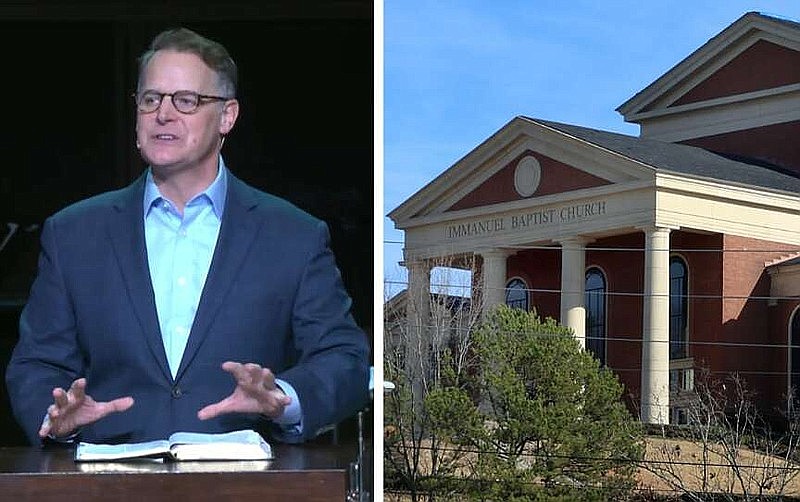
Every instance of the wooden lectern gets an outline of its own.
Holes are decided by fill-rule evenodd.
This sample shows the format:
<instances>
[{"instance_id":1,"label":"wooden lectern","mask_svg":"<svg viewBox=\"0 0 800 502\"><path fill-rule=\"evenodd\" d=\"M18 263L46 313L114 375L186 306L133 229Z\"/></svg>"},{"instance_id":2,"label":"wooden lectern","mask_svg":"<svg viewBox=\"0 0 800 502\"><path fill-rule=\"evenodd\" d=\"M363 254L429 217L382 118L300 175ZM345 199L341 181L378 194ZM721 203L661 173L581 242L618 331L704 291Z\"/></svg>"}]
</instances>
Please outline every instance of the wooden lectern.
<instances>
[{"instance_id":1,"label":"wooden lectern","mask_svg":"<svg viewBox=\"0 0 800 502\"><path fill-rule=\"evenodd\" d=\"M357 454L355 444L325 445L315 444L295 445L273 444L275 459L268 461L220 462L177 462L163 463L146 460L111 463L74 463L72 448L45 449L30 447L0 447L0 499L5 500L67 501L169 501L281 500L319 502L345 501L348 487L348 468Z\"/></svg>"}]
</instances>

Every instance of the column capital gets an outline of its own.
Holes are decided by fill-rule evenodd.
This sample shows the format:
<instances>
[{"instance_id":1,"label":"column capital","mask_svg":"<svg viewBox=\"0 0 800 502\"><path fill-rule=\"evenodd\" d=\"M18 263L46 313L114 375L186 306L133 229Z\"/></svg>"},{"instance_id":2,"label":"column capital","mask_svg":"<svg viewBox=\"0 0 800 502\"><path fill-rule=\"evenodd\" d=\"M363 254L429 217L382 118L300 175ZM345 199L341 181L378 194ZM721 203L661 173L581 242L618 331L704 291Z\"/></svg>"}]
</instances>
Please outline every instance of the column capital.
<instances>
[{"instance_id":1,"label":"column capital","mask_svg":"<svg viewBox=\"0 0 800 502\"><path fill-rule=\"evenodd\" d=\"M563 247L570 247L583 246L594 241L595 239L589 237L577 235L558 239L555 240Z\"/></svg>"},{"instance_id":2,"label":"column capital","mask_svg":"<svg viewBox=\"0 0 800 502\"><path fill-rule=\"evenodd\" d=\"M675 230L679 230L680 227L676 226L668 225L660 225L652 224L650 225L645 225L634 227L638 230L647 233L665 232L668 233Z\"/></svg>"},{"instance_id":3,"label":"column capital","mask_svg":"<svg viewBox=\"0 0 800 502\"><path fill-rule=\"evenodd\" d=\"M514 254L518 251L514 249L500 248L483 248L475 250L475 253L479 255L484 258L506 258Z\"/></svg>"},{"instance_id":4,"label":"column capital","mask_svg":"<svg viewBox=\"0 0 800 502\"><path fill-rule=\"evenodd\" d=\"M410 270L412 269L420 270L431 269L432 267L430 261L425 259L407 259L399 262L400 265Z\"/></svg>"},{"instance_id":5,"label":"column capital","mask_svg":"<svg viewBox=\"0 0 800 502\"><path fill-rule=\"evenodd\" d=\"M484 248L475 252L483 258L483 265L481 271L483 314L484 316L493 306L505 303L505 290L507 270L506 265L506 258L515 252L507 249L495 248Z\"/></svg>"}]
</instances>

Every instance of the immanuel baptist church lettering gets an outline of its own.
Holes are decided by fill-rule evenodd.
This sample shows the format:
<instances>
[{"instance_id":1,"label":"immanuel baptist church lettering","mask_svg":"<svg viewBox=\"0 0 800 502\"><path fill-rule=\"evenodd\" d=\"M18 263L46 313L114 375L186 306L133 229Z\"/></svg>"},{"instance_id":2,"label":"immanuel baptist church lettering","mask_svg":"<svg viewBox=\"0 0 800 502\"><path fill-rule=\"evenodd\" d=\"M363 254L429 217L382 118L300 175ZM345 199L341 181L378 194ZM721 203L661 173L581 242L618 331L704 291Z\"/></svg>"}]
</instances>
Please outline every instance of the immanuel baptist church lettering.
<instances>
[{"instance_id":1,"label":"immanuel baptist church lettering","mask_svg":"<svg viewBox=\"0 0 800 502\"><path fill-rule=\"evenodd\" d=\"M528 229L536 226L554 224L563 224L573 221L601 216L606 214L606 200L598 201L522 213L515 215L481 219L476 221L455 224L446 226L447 236L450 239L465 237L472 237L486 234L502 232L509 230L515 231Z\"/></svg>"}]
</instances>

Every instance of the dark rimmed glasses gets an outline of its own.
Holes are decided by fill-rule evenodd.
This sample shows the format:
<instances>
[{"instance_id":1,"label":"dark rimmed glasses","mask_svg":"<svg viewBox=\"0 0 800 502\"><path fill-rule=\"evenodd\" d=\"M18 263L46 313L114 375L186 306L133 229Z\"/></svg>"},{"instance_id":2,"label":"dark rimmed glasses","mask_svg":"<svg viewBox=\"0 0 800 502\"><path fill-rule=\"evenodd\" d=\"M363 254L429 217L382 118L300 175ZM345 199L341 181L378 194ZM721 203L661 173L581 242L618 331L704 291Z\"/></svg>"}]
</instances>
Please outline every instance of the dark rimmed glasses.
<instances>
[{"instance_id":1,"label":"dark rimmed glasses","mask_svg":"<svg viewBox=\"0 0 800 502\"><path fill-rule=\"evenodd\" d=\"M134 93L133 96L138 110L143 113L152 113L160 108L164 96L169 96L175 109L180 112L186 114L191 114L196 112L201 105L217 101L226 101L234 98L209 95L203 95L193 91L183 90L172 93L162 93L150 90L139 93Z\"/></svg>"}]
</instances>

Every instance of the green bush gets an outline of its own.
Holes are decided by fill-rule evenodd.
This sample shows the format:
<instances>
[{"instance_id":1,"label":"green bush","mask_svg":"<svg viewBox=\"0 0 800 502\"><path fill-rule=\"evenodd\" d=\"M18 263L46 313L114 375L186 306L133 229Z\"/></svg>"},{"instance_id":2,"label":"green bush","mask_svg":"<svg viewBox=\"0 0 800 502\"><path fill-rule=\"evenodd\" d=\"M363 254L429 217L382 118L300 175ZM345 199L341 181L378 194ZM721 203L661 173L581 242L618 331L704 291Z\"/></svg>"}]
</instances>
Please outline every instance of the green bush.
<instances>
[{"instance_id":1,"label":"green bush","mask_svg":"<svg viewBox=\"0 0 800 502\"><path fill-rule=\"evenodd\" d=\"M542 320L535 314L498 305L469 336L469 355L460 359L469 363L467 368L455 366L446 347L435 354L437 372L429 374L423 382L413 382L402 364L387 363L387 372L398 388L385 399L384 416L386 431L384 440L385 486L408 492L411 500L472 500L509 502L595 500L622 500L635 486L634 474L643 453L643 428L620 401L624 389L613 374L579 346L571 331L550 319ZM422 390L420 398L414 398L414 387Z\"/></svg>"},{"instance_id":2,"label":"green bush","mask_svg":"<svg viewBox=\"0 0 800 502\"><path fill-rule=\"evenodd\" d=\"M478 453L473 478L481 480L481 487L471 495L478 500L557 500L561 498L590 500L619 499L635 486L634 473L643 452L642 427L621 402L623 388L611 371L601 368L591 354L583 350L568 328L558 325L553 319L541 320L536 313L500 306L491 312L473 335L473 347L478 364L473 373L476 385L483 391L478 406L467 408L459 404L458 413L443 422L455 442L470 441ZM448 398L451 403L462 403L464 399L455 397L460 389L451 389Z\"/></svg>"}]
</instances>

